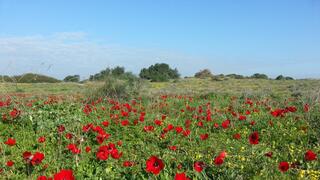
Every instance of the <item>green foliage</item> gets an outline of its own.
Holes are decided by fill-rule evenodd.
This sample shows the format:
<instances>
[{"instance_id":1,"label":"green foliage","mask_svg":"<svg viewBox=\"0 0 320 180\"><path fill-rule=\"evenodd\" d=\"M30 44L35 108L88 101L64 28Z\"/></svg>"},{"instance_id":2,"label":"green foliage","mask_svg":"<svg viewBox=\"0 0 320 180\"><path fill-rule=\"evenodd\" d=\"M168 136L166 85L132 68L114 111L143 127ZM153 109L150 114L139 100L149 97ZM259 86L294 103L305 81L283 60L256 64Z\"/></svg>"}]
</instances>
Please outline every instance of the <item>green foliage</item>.
<instances>
[{"instance_id":1,"label":"green foliage","mask_svg":"<svg viewBox=\"0 0 320 180\"><path fill-rule=\"evenodd\" d=\"M68 75L70 76L66 76L63 81L66 82L79 82L80 78L80 76L78 75Z\"/></svg>"},{"instance_id":2,"label":"green foliage","mask_svg":"<svg viewBox=\"0 0 320 180\"><path fill-rule=\"evenodd\" d=\"M12 76L0 76L0 82L3 81L1 82L19 83L54 83L61 82L61 81L52 77L51 77L44 75L39 74L27 73L27 74Z\"/></svg>"},{"instance_id":3,"label":"green foliage","mask_svg":"<svg viewBox=\"0 0 320 180\"><path fill-rule=\"evenodd\" d=\"M235 79L242 79L247 78L242 75L234 74L229 74L225 76L227 77Z\"/></svg>"},{"instance_id":4,"label":"green foliage","mask_svg":"<svg viewBox=\"0 0 320 180\"><path fill-rule=\"evenodd\" d=\"M288 76L286 77L282 75L278 75L280 76L277 76L275 80L294 80L294 78Z\"/></svg>"},{"instance_id":5,"label":"green foliage","mask_svg":"<svg viewBox=\"0 0 320 180\"><path fill-rule=\"evenodd\" d=\"M258 79L268 79L268 76L264 74L256 73L252 75L251 78Z\"/></svg>"},{"instance_id":6,"label":"green foliage","mask_svg":"<svg viewBox=\"0 0 320 180\"><path fill-rule=\"evenodd\" d=\"M111 75L106 77L104 81L104 85L103 86L98 88L89 94L89 99L97 99L101 97L115 98L118 99L128 99L135 96L138 96L141 89L143 85L143 81L140 79L131 74L127 74L126 76L118 77Z\"/></svg>"},{"instance_id":7,"label":"green foliage","mask_svg":"<svg viewBox=\"0 0 320 180\"><path fill-rule=\"evenodd\" d=\"M153 82L164 82L169 80L170 79L178 79L180 76L177 69L171 69L168 64L162 63L161 64L157 63L154 65L152 65L148 68L144 68L141 70L139 75L141 78L150 80Z\"/></svg>"},{"instance_id":8,"label":"green foliage","mask_svg":"<svg viewBox=\"0 0 320 180\"><path fill-rule=\"evenodd\" d=\"M132 73L130 72L125 72L125 68L123 67L117 66L114 68L107 68L104 70L100 71L100 72L90 76L89 79L91 81L102 81L106 79L110 76L115 76L123 78L125 76L132 76Z\"/></svg>"},{"instance_id":9,"label":"green foliage","mask_svg":"<svg viewBox=\"0 0 320 180\"><path fill-rule=\"evenodd\" d=\"M213 76L213 75L209 69L206 69L202 70L198 72L194 75L196 78L203 78L201 79L205 78L209 78Z\"/></svg>"}]
</instances>

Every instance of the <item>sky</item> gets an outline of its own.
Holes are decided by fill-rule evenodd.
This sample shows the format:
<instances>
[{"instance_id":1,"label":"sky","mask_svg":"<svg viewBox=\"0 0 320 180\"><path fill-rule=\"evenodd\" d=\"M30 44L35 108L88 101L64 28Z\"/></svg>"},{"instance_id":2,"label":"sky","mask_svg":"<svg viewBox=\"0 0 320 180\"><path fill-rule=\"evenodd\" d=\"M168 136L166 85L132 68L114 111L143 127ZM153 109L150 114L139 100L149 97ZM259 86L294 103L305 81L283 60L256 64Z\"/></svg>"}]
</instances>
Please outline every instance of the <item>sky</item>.
<instances>
[{"instance_id":1,"label":"sky","mask_svg":"<svg viewBox=\"0 0 320 180\"><path fill-rule=\"evenodd\" d=\"M141 68L146 67L158 62L168 63L172 67L178 69L182 76L190 76L202 69L208 68L215 74L223 74L235 73L245 75L251 75L255 73L265 73L271 77L275 77L280 74L297 78L320 78L320 0L182 0L27 0L0 0L0 74L14 75L31 72L49 75L62 79L67 75L78 74L84 79L108 67L123 66L129 71L138 74Z\"/></svg>"}]
</instances>

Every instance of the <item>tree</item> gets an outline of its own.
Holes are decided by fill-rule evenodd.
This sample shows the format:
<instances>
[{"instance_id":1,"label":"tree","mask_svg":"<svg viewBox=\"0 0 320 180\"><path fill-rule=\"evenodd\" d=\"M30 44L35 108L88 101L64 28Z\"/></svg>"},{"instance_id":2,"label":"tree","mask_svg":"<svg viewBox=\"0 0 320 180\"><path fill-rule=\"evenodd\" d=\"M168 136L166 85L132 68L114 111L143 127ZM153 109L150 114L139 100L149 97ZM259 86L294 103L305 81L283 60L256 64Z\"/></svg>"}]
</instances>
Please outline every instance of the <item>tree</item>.
<instances>
[{"instance_id":1,"label":"tree","mask_svg":"<svg viewBox=\"0 0 320 180\"><path fill-rule=\"evenodd\" d=\"M294 80L294 78L287 76L286 77L282 75L280 75L276 77L276 80Z\"/></svg>"},{"instance_id":2,"label":"tree","mask_svg":"<svg viewBox=\"0 0 320 180\"><path fill-rule=\"evenodd\" d=\"M213 77L213 75L209 69L205 69L203 70L202 70L198 72L194 75L196 78L208 78Z\"/></svg>"},{"instance_id":3,"label":"tree","mask_svg":"<svg viewBox=\"0 0 320 180\"><path fill-rule=\"evenodd\" d=\"M140 78L146 79L150 80L154 82L162 82L167 81L170 79L177 79L181 76L180 75L177 69L171 69L169 65L164 63L156 63L155 65L151 65L149 68L145 68L141 69L140 74L139 73Z\"/></svg>"},{"instance_id":4,"label":"tree","mask_svg":"<svg viewBox=\"0 0 320 180\"><path fill-rule=\"evenodd\" d=\"M252 75L251 78L258 79L268 79L268 76L264 74L256 73Z\"/></svg>"},{"instance_id":5,"label":"tree","mask_svg":"<svg viewBox=\"0 0 320 180\"><path fill-rule=\"evenodd\" d=\"M276 80L284 80L286 78L282 75L280 75L276 77Z\"/></svg>"},{"instance_id":6,"label":"tree","mask_svg":"<svg viewBox=\"0 0 320 180\"><path fill-rule=\"evenodd\" d=\"M125 72L125 68L123 67L118 66L116 67L113 69L112 68L111 74L115 76L119 76L124 74Z\"/></svg>"},{"instance_id":7,"label":"tree","mask_svg":"<svg viewBox=\"0 0 320 180\"><path fill-rule=\"evenodd\" d=\"M80 80L80 76L78 75L68 75L70 76L66 76L63 81L68 82L79 82Z\"/></svg>"}]
</instances>

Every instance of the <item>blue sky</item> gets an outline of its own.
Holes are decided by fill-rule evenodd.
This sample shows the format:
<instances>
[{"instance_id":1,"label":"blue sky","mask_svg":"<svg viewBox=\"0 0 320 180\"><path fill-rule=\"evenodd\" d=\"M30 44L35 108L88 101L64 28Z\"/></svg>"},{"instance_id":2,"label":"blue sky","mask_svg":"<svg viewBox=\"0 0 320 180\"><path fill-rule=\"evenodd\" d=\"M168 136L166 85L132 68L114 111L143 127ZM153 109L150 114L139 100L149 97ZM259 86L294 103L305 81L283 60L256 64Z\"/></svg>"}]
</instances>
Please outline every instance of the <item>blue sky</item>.
<instances>
[{"instance_id":1,"label":"blue sky","mask_svg":"<svg viewBox=\"0 0 320 180\"><path fill-rule=\"evenodd\" d=\"M249 75L258 72L267 74L273 77L279 74L289 75L298 78L320 78L320 0L219 0L100 0L27 0L0 0L0 74L19 74L31 71L50 75L60 78L70 74L79 74L84 78L107 67L124 66L128 70L138 74L140 69L157 62L165 62L178 69L183 76L189 76L204 68L210 68L215 74L222 73L235 73Z\"/></svg>"}]
</instances>

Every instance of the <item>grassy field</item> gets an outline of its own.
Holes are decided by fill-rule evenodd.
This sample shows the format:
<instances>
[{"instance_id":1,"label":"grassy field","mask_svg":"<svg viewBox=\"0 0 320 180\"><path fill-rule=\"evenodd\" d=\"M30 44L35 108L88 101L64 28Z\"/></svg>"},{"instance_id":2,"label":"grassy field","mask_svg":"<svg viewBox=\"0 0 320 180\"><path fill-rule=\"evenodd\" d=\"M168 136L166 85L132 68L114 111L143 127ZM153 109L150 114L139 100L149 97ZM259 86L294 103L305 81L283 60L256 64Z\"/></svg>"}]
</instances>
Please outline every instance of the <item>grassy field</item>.
<instances>
[{"instance_id":1,"label":"grassy field","mask_svg":"<svg viewBox=\"0 0 320 180\"><path fill-rule=\"evenodd\" d=\"M319 93L320 89L320 80L270 80L248 79L232 79L221 81L214 81L210 79L204 79L188 78L186 79L182 79L176 82L157 82L147 83L147 84L142 91L144 95L165 94L196 94L219 93L239 95L239 94L260 95L270 95L279 96L304 95L306 96L312 94ZM64 95L73 94L85 94L85 93L103 85L101 82L90 82L85 84L73 83L38 83L34 84L24 83L17 84L13 83L0 83L0 94L12 94L16 93L35 94L66 94Z\"/></svg>"},{"instance_id":2,"label":"grassy field","mask_svg":"<svg viewBox=\"0 0 320 180\"><path fill-rule=\"evenodd\" d=\"M197 79L189 78L173 82L157 83L147 83L141 90L141 96L128 100L120 100L102 97L94 101L86 101L86 94L103 85L103 83L87 83L83 84L69 83L39 84L0 84L0 155L0 179L31 179L46 180L50 178L63 179L200 179L320 179L320 163L318 158L320 151L320 80L295 80L285 81L244 79L240 80L231 79L223 81L213 81L209 79Z\"/></svg>"}]
</instances>

